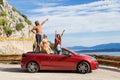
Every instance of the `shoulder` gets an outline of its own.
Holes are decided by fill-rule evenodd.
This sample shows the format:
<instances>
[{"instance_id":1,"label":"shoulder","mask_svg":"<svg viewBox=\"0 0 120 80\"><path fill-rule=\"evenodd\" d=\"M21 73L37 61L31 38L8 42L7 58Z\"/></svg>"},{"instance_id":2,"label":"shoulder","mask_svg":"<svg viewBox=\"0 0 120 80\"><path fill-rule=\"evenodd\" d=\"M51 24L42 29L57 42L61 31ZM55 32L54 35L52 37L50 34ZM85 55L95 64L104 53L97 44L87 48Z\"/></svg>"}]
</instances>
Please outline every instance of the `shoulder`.
<instances>
[{"instance_id":1,"label":"shoulder","mask_svg":"<svg viewBox=\"0 0 120 80\"><path fill-rule=\"evenodd\" d=\"M33 29L36 29L37 27L38 26L34 26Z\"/></svg>"},{"instance_id":2,"label":"shoulder","mask_svg":"<svg viewBox=\"0 0 120 80\"><path fill-rule=\"evenodd\" d=\"M43 25L39 24L38 27L41 27Z\"/></svg>"},{"instance_id":3,"label":"shoulder","mask_svg":"<svg viewBox=\"0 0 120 80\"><path fill-rule=\"evenodd\" d=\"M43 42L47 41L45 40L47 39L42 39Z\"/></svg>"}]
</instances>

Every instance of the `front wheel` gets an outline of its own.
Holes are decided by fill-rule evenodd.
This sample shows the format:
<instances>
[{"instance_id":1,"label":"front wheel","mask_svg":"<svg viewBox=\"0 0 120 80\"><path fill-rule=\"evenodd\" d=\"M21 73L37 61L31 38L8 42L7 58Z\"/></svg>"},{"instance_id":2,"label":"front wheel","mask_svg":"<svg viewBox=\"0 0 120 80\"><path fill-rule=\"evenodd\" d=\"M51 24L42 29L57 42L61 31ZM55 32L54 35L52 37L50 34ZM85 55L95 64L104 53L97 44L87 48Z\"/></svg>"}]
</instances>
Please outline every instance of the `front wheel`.
<instances>
[{"instance_id":1,"label":"front wheel","mask_svg":"<svg viewBox=\"0 0 120 80\"><path fill-rule=\"evenodd\" d=\"M83 74L87 73L91 71L90 69L90 65L88 64L89 63L84 61L80 63L77 65L77 70L79 73L83 73Z\"/></svg>"},{"instance_id":2,"label":"front wheel","mask_svg":"<svg viewBox=\"0 0 120 80\"><path fill-rule=\"evenodd\" d=\"M39 70L39 65L35 62L29 62L27 66L27 71L34 73L34 72L38 72Z\"/></svg>"}]
</instances>

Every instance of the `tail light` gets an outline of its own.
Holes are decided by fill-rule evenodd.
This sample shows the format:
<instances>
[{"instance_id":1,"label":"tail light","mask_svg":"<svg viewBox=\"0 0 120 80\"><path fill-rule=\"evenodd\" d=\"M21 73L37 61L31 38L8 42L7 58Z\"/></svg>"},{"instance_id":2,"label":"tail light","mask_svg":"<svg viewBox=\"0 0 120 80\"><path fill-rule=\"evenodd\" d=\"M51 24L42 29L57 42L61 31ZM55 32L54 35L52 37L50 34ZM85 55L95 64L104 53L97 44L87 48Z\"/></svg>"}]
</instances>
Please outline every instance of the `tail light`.
<instances>
[{"instance_id":1,"label":"tail light","mask_svg":"<svg viewBox=\"0 0 120 80\"><path fill-rule=\"evenodd\" d=\"M27 56L24 54L23 53L22 58L25 58Z\"/></svg>"}]
</instances>

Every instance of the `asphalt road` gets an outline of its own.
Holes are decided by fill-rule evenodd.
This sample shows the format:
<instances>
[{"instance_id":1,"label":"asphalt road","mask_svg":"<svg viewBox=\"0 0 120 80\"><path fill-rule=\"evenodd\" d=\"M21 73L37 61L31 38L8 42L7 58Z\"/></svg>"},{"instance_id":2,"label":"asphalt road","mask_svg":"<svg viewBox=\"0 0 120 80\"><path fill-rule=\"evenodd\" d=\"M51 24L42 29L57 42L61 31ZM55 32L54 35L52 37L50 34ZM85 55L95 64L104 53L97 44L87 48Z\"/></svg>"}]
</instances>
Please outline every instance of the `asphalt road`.
<instances>
[{"instance_id":1,"label":"asphalt road","mask_svg":"<svg viewBox=\"0 0 120 80\"><path fill-rule=\"evenodd\" d=\"M0 80L120 80L120 70L112 68L101 67L96 70L95 70L91 73L84 74L80 74L73 71L62 71L64 72L60 71L41 71L37 73L29 73L25 71L21 70L21 69L20 65L16 65L4 64L0 64Z\"/></svg>"}]
</instances>

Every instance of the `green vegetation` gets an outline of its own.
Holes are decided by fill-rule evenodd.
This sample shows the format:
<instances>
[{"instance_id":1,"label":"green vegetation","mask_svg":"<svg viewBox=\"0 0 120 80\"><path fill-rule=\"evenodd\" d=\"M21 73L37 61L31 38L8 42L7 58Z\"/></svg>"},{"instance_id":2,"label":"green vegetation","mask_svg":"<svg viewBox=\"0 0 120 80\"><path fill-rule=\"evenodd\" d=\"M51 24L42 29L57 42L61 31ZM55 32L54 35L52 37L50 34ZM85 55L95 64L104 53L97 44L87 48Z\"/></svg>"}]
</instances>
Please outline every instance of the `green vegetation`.
<instances>
[{"instance_id":1,"label":"green vegetation","mask_svg":"<svg viewBox=\"0 0 120 80\"><path fill-rule=\"evenodd\" d=\"M28 25L31 25L33 23L29 20L28 20L27 16L23 14L22 14L17 10L15 10L17 9L13 7L12 9L14 12L18 12L22 17L24 17L26 23L27 21Z\"/></svg>"},{"instance_id":2,"label":"green vegetation","mask_svg":"<svg viewBox=\"0 0 120 80\"><path fill-rule=\"evenodd\" d=\"M21 18L18 19L20 20L18 21L23 22Z\"/></svg>"},{"instance_id":3,"label":"green vegetation","mask_svg":"<svg viewBox=\"0 0 120 80\"><path fill-rule=\"evenodd\" d=\"M6 26L5 25L8 21L8 19L4 17L2 18L0 18L0 25Z\"/></svg>"},{"instance_id":4,"label":"green vegetation","mask_svg":"<svg viewBox=\"0 0 120 80\"><path fill-rule=\"evenodd\" d=\"M19 12L16 10L17 9L13 7L12 10L15 12Z\"/></svg>"},{"instance_id":5,"label":"green vegetation","mask_svg":"<svg viewBox=\"0 0 120 80\"><path fill-rule=\"evenodd\" d=\"M31 25L32 24L30 20L28 20L27 16L23 14L22 13L22 17L24 17L26 23L27 21L28 25Z\"/></svg>"},{"instance_id":6,"label":"green vegetation","mask_svg":"<svg viewBox=\"0 0 120 80\"><path fill-rule=\"evenodd\" d=\"M48 41L50 45L50 47L53 51L54 49L54 43L50 41Z\"/></svg>"},{"instance_id":7,"label":"green vegetation","mask_svg":"<svg viewBox=\"0 0 120 80\"><path fill-rule=\"evenodd\" d=\"M4 28L3 26L3 29L5 32L8 38L12 33L12 31L10 27L9 26L5 26Z\"/></svg>"},{"instance_id":8,"label":"green vegetation","mask_svg":"<svg viewBox=\"0 0 120 80\"><path fill-rule=\"evenodd\" d=\"M0 0L0 4L3 4L3 0Z\"/></svg>"},{"instance_id":9,"label":"green vegetation","mask_svg":"<svg viewBox=\"0 0 120 80\"><path fill-rule=\"evenodd\" d=\"M28 24L29 25L33 24L32 23L30 20L26 19L25 20Z\"/></svg>"},{"instance_id":10,"label":"green vegetation","mask_svg":"<svg viewBox=\"0 0 120 80\"><path fill-rule=\"evenodd\" d=\"M17 24L16 25L16 30L19 31L23 29L24 27L25 26L21 23Z\"/></svg>"},{"instance_id":11,"label":"green vegetation","mask_svg":"<svg viewBox=\"0 0 120 80\"><path fill-rule=\"evenodd\" d=\"M1 14L1 16L6 16L7 14L7 12L6 11L2 11Z\"/></svg>"},{"instance_id":12,"label":"green vegetation","mask_svg":"<svg viewBox=\"0 0 120 80\"><path fill-rule=\"evenodd\" d=\"M14 12L18 12L21 16L22 15L16 8L12 7L12 9Z\"/></svg>"},{"instance_id":13,"label":"green vegetation","mask_svg":"<svg viewBox=\"0 0 120 80\"><path fill-rule=\"evenodd\" d=\"M23 14L20 15L25 18L26 20L27 18L27 16Z\"/></svg>"}]
</instances>

